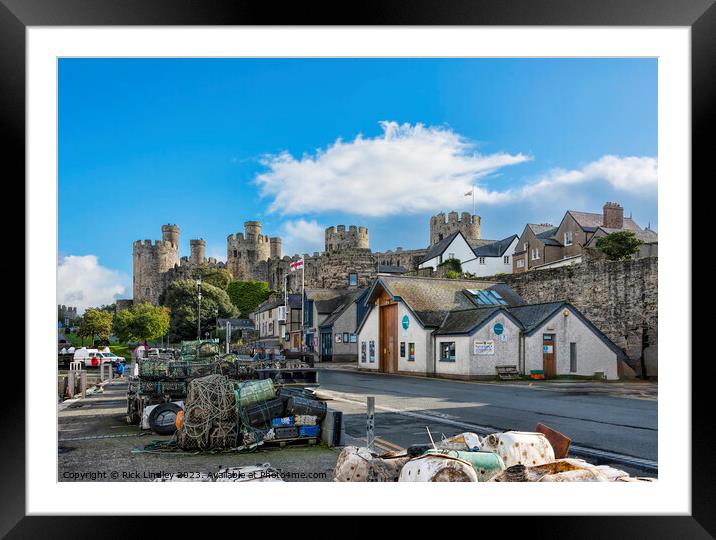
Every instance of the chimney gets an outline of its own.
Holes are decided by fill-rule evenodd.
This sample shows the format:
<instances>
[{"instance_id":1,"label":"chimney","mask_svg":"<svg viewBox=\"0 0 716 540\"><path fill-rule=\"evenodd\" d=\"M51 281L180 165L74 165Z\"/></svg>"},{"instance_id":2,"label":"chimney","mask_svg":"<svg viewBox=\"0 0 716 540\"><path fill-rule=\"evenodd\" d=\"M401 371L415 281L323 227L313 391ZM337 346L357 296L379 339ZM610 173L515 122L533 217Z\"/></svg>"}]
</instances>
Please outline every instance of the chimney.
<instances>
[{"instance_id":1,"label":"chimney","mask_svg":"<svg viewBox=\"0 0 716 540\"><path fill-rule=\"evenodd\" d=\"M608 228L623 229L624 223L624 210L622 206L615 202L607 202L603 207L603 226Z\"/></svg>"}]
</instances>

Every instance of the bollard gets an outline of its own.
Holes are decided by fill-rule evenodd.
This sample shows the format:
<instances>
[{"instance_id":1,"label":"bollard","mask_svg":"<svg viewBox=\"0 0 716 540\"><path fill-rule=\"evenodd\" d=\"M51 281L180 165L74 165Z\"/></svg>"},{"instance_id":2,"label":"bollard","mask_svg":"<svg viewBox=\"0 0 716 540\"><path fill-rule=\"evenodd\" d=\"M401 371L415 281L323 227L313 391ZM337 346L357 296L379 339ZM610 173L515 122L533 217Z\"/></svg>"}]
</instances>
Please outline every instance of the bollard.
<instances>
[{"instance_id":1,"label":"bollard","mask_svg":"<svg viewBox=\"0 0 716 540\"><path fill-rule=\"evenodd\" d=\"M68 396L70 400L74 397L75 389L75 374L78 372L75 370L71 370L68 374Z\"/></svg>"},{"instance_id":2,"label":"bollard","mask_svg":"<svg viewBox=\"0 0 716 540\"><path fill-rule=\"evenodd\" d=\"M79 372L80 378L80 389L82 397L82 398L86 398L87 382L87 374L85 370L83 370Z\"/></svg>"},{"instance_id":3,"label":"bollard","mask_svg":"<svg viewBox=\"0 0 716 540\"><path fill-rule=\"evenodd\" d=\"M375 397L371 396L367 396L367 447L370 451L374 451L374 437L375 415Z\"/></svg>"}]
</instances>

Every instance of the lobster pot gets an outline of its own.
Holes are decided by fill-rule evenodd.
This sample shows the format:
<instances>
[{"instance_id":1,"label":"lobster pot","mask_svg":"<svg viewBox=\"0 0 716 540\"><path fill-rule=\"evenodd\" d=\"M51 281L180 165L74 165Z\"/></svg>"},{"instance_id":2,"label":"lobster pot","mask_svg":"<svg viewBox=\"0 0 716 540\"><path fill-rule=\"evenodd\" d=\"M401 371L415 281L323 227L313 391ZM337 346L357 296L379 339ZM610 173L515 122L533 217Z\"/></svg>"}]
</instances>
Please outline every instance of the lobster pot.
<instances>
[{"instance_id":1,"label":"lobster pot","mask_svg":"<svg viewBox=\"0 0 716 540\"><path fill-rule=\"evenodd\" d=\"M186 376L190 378L196 378L203 377L214 374L216 372L216 368L215 364L211 363L203 362L188 362L185 368L186 372Z\"/></svg>"},{"instance_id":2,"label":"lobster pot","mask_svg":"<svg viewBox=\"0 0 716 540\"><path fill-rule=\"evenodd\" d=\"M274 399L275 393L273 382L269 379L242 382L236 385L236 397L237 401L241 407L246 407L257 403Z\"/></svg>"},{"instance_id":3,"label":"lobster pot","mask_svg":"<svg viewBox=\"0 0 716 540\"><path fill-rule=\"evenodd\" d=\"M187 383L182 381L161 381L156 384L158 388L158 393L163 394L182 395L186 395L187 391Z\"/></svg>"},{"instance_id":4,"label":"lobster pot","mask_svg":"<svg viewBox=\"0 0 716 540\"><path fill-rule=\"evenodd\" d=\"M182 362L170 362L167 367L167 375L169 378L180 379L187 377L187 368L186 363Z\"/></svg>"},{"instance_id":5,"label":"lobster pot","mask_svg":"<svg viewBox=\"0 0 716 540\"><path fill-rule=\"evenodd\" d=\"M212 448L231 448L237 446L237 439L236 424L233 422L227 422L218 422L210 429L208 437L209 446Z\"/></svg>"},{"instance_id":6,"label":"lobster pot","mask_svg":"<svg viewBox=\"0 0 716 540\"><path fill-rule=\"evenodd\" d=\"M478 482L478 476L473 467L470 463L458 458L441 454L425 454L407 462L403 467L400 472L398 481L403 482Z\"/></svg>"},{"instance_id":7,"label":"lobster pot","mask_svg":"<svg viewBox=\"0 0 716 540\"><path fill-rule=\"evenodd\" d=\"M498 454L492 452L474 451L436 450L431 449L426 452L427 455L444 455L460 459L467 462L472 466L476 473L478 482L485 482L502 472L505 468L505 464Z\"/></svg>"},{"instance_id":8,"label":"lobster pot","mask_svg":"<svg viewBox=\"0 0 716 540\"><path fill-rule=\"evenodd\" d=\"M327 408L326 403L318 401L314 399L308 399L296 396L292 396L288 399L286 409L288 414L296 416L308 415L317 417L317 421L322 419L326 416Z\"/></svg>"},{"instance_id":9,"label":"lobster pot","mask_svg":"<svg viewBox=\"0 0 716 540\"><path fill-rule=\"evenodd\" d=\"M286 401L293 396L309 399L316 399L313 391L307 389L294 387L281 386L277 391L277 395Z\"/></svg>"},{"instance_id":10,"label":"lobster pot","mask_svg":"<svg viewBox=\"0 0 716 540\"><path fill-rule=\"evenodd\" d=\"M140 380L139 386L141 393L146 394L160 394L160 385L161 383L149 380Z\"/></svg>"},{"instance_id":11,"label":"lobster pot","mask_svg":"<svg viewBox=\"0 0 716 540\"><path fill-rule=\"evenodd\" d=\"M279 398L250 406L241 410L241 417L244 424L254 427L263 427L270 424L274 418L282 417L284 412L284 403Z\"/></svg>"},{"instance_id":12,"label":"lobster pot","mask_svg":"<svg viewBox=\"0 0 716 540\"><path fill-rule=\"evenodd\" d=\"M497 453L502 459L506 467L521 464L529 467L554 462L555 460L554 451L552 446L544 434L535 432L528 432L508 431L508 432L492 434L482 439L481 450Z\"/></svg>"},{"instance_id":13,"label":"lobster pot","mask_svg":"<svg viewBox=\"0 0 716 540\"><path fill-rule=\"evenodd\" d=\"M162 360L152 359L145 359L140 361L139 366L139 377L144 379L167 378L167 362Z\"/></svg>"}]
</instances>

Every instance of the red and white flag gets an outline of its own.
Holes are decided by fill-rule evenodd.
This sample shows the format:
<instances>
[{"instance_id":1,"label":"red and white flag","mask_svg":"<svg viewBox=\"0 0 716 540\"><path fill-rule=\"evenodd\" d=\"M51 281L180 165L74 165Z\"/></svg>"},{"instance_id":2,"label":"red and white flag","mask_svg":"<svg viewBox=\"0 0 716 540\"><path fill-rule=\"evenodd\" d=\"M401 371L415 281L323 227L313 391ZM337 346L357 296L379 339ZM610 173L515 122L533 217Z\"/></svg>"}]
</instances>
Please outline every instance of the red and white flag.
<instances>
[{"instance_id":1,"label":"red and white flag","mask_svg":"<svg viewBox=\"0 0 716 540\"><path fill-rule=\"evenodd\" d=\"M303 268L304 264L304 259L300 259L290 264L290 268L291 272L296 272L299 268Z\"/></svg>"}]
</instances>

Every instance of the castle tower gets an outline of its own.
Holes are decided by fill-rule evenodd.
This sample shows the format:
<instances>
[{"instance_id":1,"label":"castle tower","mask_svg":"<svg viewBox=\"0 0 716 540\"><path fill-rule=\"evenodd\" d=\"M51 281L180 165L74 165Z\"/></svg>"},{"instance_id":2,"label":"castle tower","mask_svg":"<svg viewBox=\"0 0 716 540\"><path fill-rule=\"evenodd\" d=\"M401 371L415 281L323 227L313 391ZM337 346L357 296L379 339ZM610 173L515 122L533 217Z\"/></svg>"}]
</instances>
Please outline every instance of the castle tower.
<instances>
[{"instance_id":1,"label":"castle tower","mask_svg":"<svg viewBox=\"0 0 716 540\"><path fill-rule=\"evenodd\" d=\"M325 252L332 252L341 251L349 249L369 249L369 241L368 228L361 226L349 225L347 232L345 225L338 225L335 227L328 227L325 231Z\"/></svg>"},{"instance_id":2,"label":"castle tower","mask_svg":"<svg viewBox=\"0 0 716 540\"><path fill-rule=\"evenodd\" d=\"M226 267L236 280L249 280L257 277L259 263L267 261L271 257L272 249L280 254L281 244L279 237L272 242L269 236L261 234L262 226L260 221L245 221L243 231L227 237L227 262Z\"/></svg>"},{"instance_id":3,"label":"castle tower","mask_svg":"<svg viewBox=\"0 0 716 540\"><path fill-rule=\"evenodd\" d=\"M430 218L430 245L432 246L456 231L460 230L468 241L475 241L480 239L480 230L481 218L477 215L472 215L468 212L464 212L458 217L458 212L452 211L447 216L442 212Z\"/></svg>"},{"instance_id":4,"label":"castle tower","mask_svg":"<svg viewBox=\"0 0 716 540\"><path fill-rule=\"evenodd\" d=\"M273 260L274 258L279 259L282 257L282 239L278 237L270 237L270 256Z\"/></svg>"},{"instance_id":5,"label":"castle tower","mask_svg":"<svg viewBox=\"0 0 716 540\"><path fill-rule=\"evenodd\" d=\"M146 302L158 304L159 298L163 291L164 283L164 273L179 264L179 226L168 224L162 226L162 240L157 240L153 243L149 240L138 240L133 243L133 299L135 303Z\"/></svg>"},{"instance_id":6,"label":"castle tower","mask_svg":"<svg viewBox=\"0 0 716 540\"><path fill-rule=\"evenodd\" d=\"M175 245L178 250L179 242L179 227L174 224L166 224L162 226L162 241Z\"/></svg>"},{"instance_id":7,"label":"castle tower","mask_svg":"<svg viewBox=\"0 0 716 540\"><path fill-rule=\"evenodd\" d=\"M191 239L190 242L190 260L191 264L196 265L200 265L206 262L205 252L206 244L205 240L201 239Z\"/></svg>"}]
</instances>

